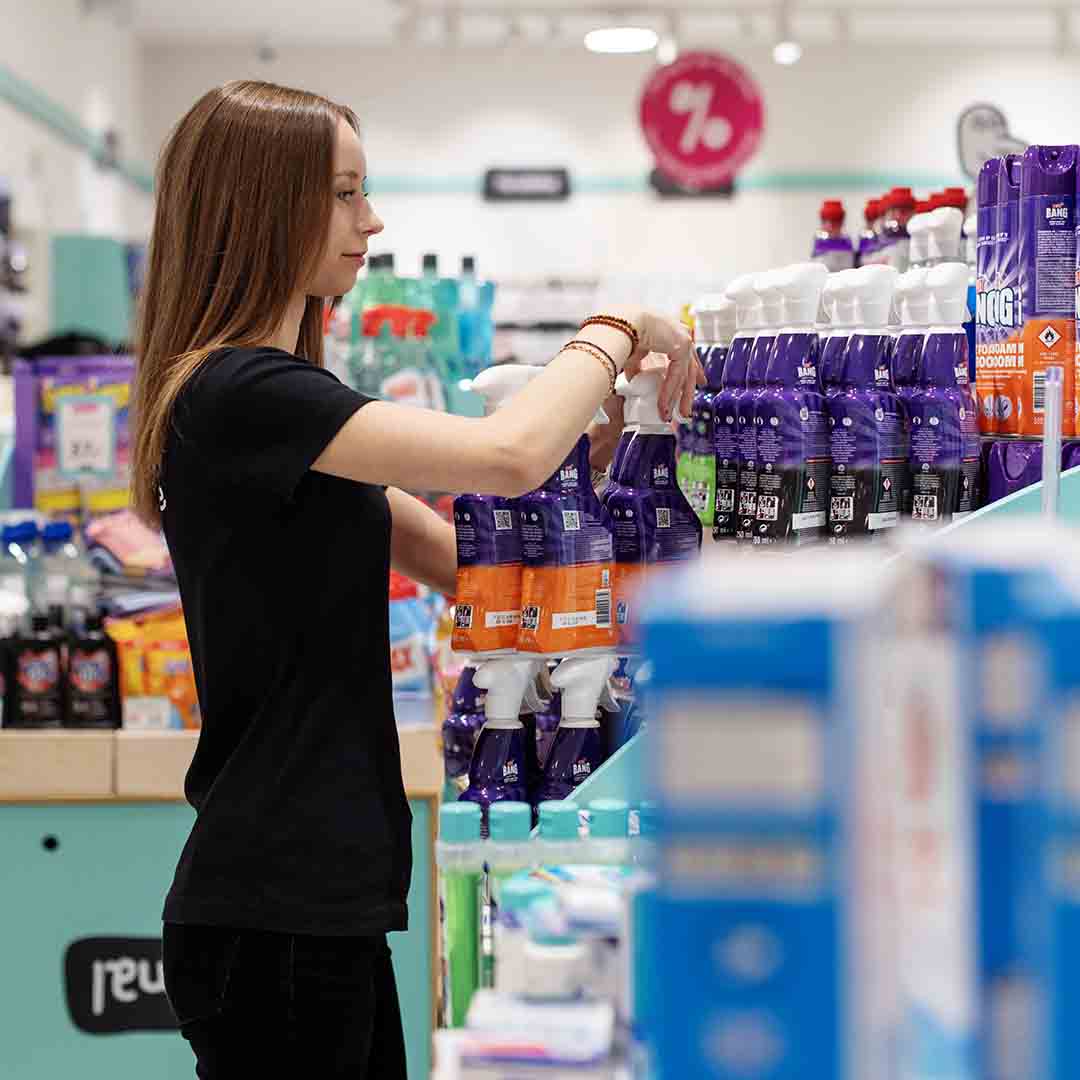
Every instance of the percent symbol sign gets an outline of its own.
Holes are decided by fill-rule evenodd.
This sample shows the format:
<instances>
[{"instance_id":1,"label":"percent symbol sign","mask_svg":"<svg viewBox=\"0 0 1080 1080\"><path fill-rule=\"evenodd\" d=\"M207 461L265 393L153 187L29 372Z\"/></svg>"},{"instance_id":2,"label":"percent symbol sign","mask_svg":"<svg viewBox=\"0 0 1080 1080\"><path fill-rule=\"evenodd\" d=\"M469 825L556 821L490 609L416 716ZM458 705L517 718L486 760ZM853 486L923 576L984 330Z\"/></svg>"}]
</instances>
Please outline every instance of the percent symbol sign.
<instances>
[{"instance_id":1,"label":"percent symbol sign","mask_svg":"<svg viewBox=\"0 0 1080 1080\"><path fill-rule=\"evenodd\" d=\"M732 125L723 117L709 115L715 89L707 83L693 83L689 81L679 81L672 87L668 103L672 114L688 116L679 142L680 150L685 154L690 154L702 144L708 149L718 151L726 146L732 136Z\"/></svg>"}]
</instances>

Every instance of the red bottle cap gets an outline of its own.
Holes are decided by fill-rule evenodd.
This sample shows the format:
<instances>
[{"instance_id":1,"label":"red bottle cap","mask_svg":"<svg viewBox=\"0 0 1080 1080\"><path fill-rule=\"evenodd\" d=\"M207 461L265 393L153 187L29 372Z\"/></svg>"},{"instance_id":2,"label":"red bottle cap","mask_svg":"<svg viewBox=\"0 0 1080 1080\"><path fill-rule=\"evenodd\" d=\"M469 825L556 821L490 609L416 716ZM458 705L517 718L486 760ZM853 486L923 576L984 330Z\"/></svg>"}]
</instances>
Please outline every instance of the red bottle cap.
<instances>
[{"instance_id":1,"label":"red bottle cap","mask_svg":"<svg viewBox=\"0 0 1080 1080\"><path fill-rule=\"evenodd\" d=\"M842 224L845 218L845 211L842 202L838 200L826 200L822 205L819 214L821 221L838 224Z\"/></svg>"},{"instance_id":2,"label":"red bottle cap","mask_svg":"<svg viewBox=\"0 0 1080 1080\"><path fill-rule=\"evenodd\" d=\"M895 187L889 194L887 198L889 209L913 210L915 206L915 200L910 187Z\"/></svg>"},{"instance_id":3,"label":"red bottle cap","mask_svg":"<svg viewBox=\"0 0 1080 1080\"><path fill-rule=\"evenodd\" d=\"M880 199L870 199L865 203L864 216L867 223L874 221L881 215L882 205Z\"/></svg>"},{"instance_id":4,"label":"red bottle cap","mask_svg":"<svg viewBox=\"0 0 1080 1080\"><path fill-rule=\"evenodd\" d=\"M968 201L968 197L964 189L959 187L950 187L945 189L941 196L942 200L941 205L954 207L961 210L962 212L966 212Z\"/></svg>"}]
</instances>

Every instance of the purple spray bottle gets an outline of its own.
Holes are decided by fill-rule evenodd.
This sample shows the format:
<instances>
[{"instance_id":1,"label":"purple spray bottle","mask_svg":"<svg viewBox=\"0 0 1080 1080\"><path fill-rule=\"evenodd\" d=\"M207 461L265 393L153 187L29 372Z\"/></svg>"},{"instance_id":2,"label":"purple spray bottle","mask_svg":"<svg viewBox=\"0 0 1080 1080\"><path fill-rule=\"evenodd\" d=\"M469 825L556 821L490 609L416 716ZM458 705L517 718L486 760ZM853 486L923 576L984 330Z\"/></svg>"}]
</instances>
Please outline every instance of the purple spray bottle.
<instances>
[{"instance_id":1,"label":"purple spray bottle","mask_svg":"<svg viewBox=\"0 0 1080 1080\"><path fill-rule=\"evenodd\" d=\"M604 742L597 714L597 709L615 665L615 657L602 655L566 658L551 676L552 685L562 691L562 719L546 763L539 801L566 799L603 764Z\"/></svg>"},{"instance_id":2,"label":"purple spray bottle","mask_svg":"<svg viewBox=\"0 0 1080 1080\"><path fill-rule=\"evenodd\" d=\"M858 537L872 537L897 524L907 465L903 421L899 399L894 391L889 363L892 342L887 325L898 273L891 266L873 265L859 269L853 282L857 327L849 341L844 364L841 391L828 400L831 462L828 541L837 545Z\"/></svg>"},{"instance_id":3,"label":"purple spray bottle","mask_svg":"<svg viewBox=\"0 0 1080 1080\"><path fill-rule=\"evenodd\" d=\"M970 383L968 363L968 340L963 327L966 317L968 271L965 263L943 263L928 271L927 284L930 294L930 321L919 367L919 385L910 398L912 430L910 452L913 492L912 520L928 524L947 523L965 516L979 506L980 453L977 422L977 407Z\"/></svg>"},{"instance_id":4,"label":"purple spray bottle","mask_svg":"<svg viewBox=\"0 0 1080 1080\"><path fill-rule=\"evenodd\" d=\"M459 792L464 790L468 783L468 773L478 733L483 725L485 717L484 710L485 690L475 685L474 678L477 667L473 664L466 664L455 686L451 707L442 725L442 739L445 774L448 780L455 784Z\"/></svg>"},{"instance_id":5,"label":"purple spray bottle","mask_svg":"<svg viewBox=\"0 0 1080 1080\"><path fill-rule=\"evenodd\" d=\"M783 320L767 369L766 388L756 401L755 422L757 432L758 496L751 541L756 545L790 543L799 545L819 541L826 532L830 464L827 419L819 372L820 340L815 327L827 271L821 263L801 263L764 276L765 304L774 293L778 298Z\"/></svg>"},{"instance_id":6,"label":"purple spray bottle","mask_svg":"<svg viewBox=\"0 0 1080 1080\"><path fill-rule=\"evenodd\" d=\"M827 402L841 390L842 384L844 361L849 339L856 328L855 311L855 297L852 285L856 281L854 269L829 274L823 287L822 304L828 319L828 327L821 335L821 350L820 371L823 391Z\"/></svg>"},{"instance_id":7,"label":"purple spray bottle","mask_svg":"<svg viewBox=\"0 0 1080 1080\"><path fill-rule=\"evenodd\" d=\"M911 269L899 277L896 284L895 303L900 316L901 329L893 347L891 366L894 387L900 401L901 417L904 426L905 452L909 460L908 466L905 470L900 509L902 516L911 517L913 487L910 466L911 418L911 399L918 386L919 367L930 320L930 293L927 281L928 269L920 267Z\"/></svg>"}]
</instances>

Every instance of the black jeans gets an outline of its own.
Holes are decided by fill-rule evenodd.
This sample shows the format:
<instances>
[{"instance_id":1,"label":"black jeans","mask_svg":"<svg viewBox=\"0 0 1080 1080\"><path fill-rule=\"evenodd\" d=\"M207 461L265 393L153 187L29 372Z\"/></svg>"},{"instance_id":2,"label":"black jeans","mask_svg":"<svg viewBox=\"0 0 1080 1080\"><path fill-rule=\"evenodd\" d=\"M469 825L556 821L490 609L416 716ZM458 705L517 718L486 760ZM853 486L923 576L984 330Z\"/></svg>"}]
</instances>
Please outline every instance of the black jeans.
<instances>
[{"instance_id":1,"label":"black jeans","mask_svg":"<svg viewBox=\"0 0 1080 1080\"><path fill-rule=\"evenodd\" d=\"M404 1040L390 950L384 937L326 937L166 923L163 932L163 962L166 992L183 1034L196 1055L196 1075L202 1080L245 1080L253 1076L407 1080Z\"/></svg>"}]
</instances>

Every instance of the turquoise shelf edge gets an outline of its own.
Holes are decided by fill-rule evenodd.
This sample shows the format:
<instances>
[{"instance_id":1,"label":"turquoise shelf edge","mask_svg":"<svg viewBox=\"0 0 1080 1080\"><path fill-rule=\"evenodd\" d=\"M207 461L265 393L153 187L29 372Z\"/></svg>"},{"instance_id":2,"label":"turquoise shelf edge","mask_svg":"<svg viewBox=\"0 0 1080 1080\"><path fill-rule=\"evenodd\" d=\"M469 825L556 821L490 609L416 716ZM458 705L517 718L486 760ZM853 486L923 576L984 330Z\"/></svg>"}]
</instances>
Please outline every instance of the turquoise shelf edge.
<instances>
[{"instance_id":1,"label":"turquoise shelf edge","mask_svg":"<svg viewBox=\"0 0 1080 1080\"><path fill-rule=\"evenodd\" d=\"M1042 511L1042 493L1043 485L1040 481L1003 499L982 508L961 521L947 527L945 531L950 532L990 518L995 520L1009 517L1039 515ZM1080 524L1080 465L1061 474L1061 480L1058 513L1059 519L1067 524Z\"/></svg>"}]
</instances>

